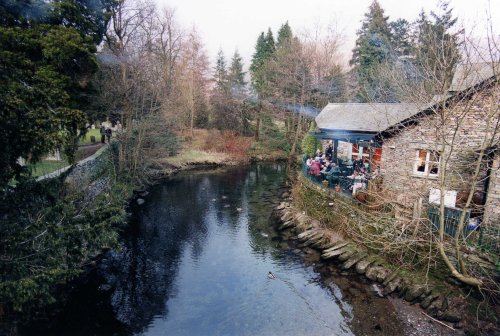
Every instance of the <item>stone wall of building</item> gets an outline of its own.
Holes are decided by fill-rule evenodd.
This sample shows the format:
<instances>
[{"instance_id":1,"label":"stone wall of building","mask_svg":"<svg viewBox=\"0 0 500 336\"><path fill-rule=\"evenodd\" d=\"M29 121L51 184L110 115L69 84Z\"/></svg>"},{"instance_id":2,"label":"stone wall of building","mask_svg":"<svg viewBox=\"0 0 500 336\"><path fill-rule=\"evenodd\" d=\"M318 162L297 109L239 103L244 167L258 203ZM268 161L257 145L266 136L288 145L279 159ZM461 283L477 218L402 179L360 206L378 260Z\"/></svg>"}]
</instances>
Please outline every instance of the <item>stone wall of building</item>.
<instances>
[{"instance_id":1,"label":"stone wall of building","mask_svg":"<svg viewBox=\"0 0 500 336\"><path fill-rule=\"evenodd\" d=\"M477 160L478 151L484 141L485 135L487 115L495 111L498 119L499 111L498 103L500 96L500 88L498 84L475 94L472 98L448 107L442 115L437 114L425 116L418 120L418 124L407 127L389 138L384 139L380 170L386 187L395 201L409 208L413 208L420 198L424 202L429 199L430 188L439 188L439 177L442 172L435 176L423 176L415 172L415 167L417 160L417 150L422 149L439 152L442 160L446 160L446 190L467 193L470 189L470 176L474 169L474 164ZM491 179L490 189L492 193L500 187L500 181L497 174L497 179ZM495 211L499 211L498 198L492 197L487 207L496 207ZM478 185L476 189L484 191L484 185ZM482 169L482 178L486 177L486 169ZM442 136L447 140L443 150ZM499 134L494 138L498 141Z\"/></svg>"},{"instance_id":2,"label":"stone wall of building","mask_svg":"<svg viewBox=\"0 0 500 336\"><path fill-rule=\"evenodd\" d=\"M484 219L486 224L491 224L500 227L500 155L497 154L497 156L493 162L491 171L489 187L486 202L485 208Z\"/></svg>"}]
</instances>

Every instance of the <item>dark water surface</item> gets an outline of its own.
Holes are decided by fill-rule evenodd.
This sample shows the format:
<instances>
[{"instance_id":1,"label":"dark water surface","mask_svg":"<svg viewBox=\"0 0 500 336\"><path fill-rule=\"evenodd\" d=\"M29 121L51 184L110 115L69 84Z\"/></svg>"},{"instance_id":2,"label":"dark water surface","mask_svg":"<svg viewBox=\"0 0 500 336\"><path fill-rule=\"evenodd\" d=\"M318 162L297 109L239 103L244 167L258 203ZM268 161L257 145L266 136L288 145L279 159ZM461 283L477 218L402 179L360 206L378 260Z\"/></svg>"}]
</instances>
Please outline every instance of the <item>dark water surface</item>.
<instances>
[{"instance_id":1,"label":"dark water surface","mask_svg":"<svg viewBox=\"0 0 500 336\"><path fill-rule=\"evenodd\" d=\"M323 335L353 335L349 323L353 316L352 306L343 300L339 287L332 283L326 286L312 265L306 266L302 252L282 241L272 228L270 214L281 193L285 177L284 165L268 164L236 168L184 173L152 189L144 205L137 210L136 218L120 252L109 252L84 282L74 289L67 305L55 319L43 324L51 330L43 330L34 325L23 332L31 335L36 329L40 333L58 335ZM277 279L273 280L266 277L269 270L276 274Z\"/></svg>"}]
</instances>

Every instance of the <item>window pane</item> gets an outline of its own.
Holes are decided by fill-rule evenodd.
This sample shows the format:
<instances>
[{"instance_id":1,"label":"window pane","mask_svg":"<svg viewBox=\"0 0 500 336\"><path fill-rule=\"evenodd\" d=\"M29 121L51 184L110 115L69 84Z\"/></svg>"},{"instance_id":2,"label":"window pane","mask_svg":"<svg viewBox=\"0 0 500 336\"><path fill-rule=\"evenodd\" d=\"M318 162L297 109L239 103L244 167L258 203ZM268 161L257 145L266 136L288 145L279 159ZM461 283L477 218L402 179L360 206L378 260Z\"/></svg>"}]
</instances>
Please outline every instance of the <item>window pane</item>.
<instances>
[{"instance_id":1,"label":"window pane","mask_svg":"<svg viewBox=\"0 0 500 336\"><path fill-rule=\"evenodd\" d=\"M439 162L440 155L439 154L439 153L434 151L430 151L430 156L429 161L434 162Z\"/></svg>"},{"instance_id":2,"label":"window pane","mask_svg":"<svg viewBox=\"0 0 500 336\"><path fill-rule=\"evenodd\" d=\"M437 175L438 173L439 161L440 157L439 153L434 151L430 151L430 155L429 160L430 160L429 165L429 174L433 174Z\"/></svg>"},{"instance_id":3,"label":"window pane","mask_svg":"<svg viewBox=\"0 0 500 336\"><path fill-rule=\"evenodd\" d=\"M438 163L430 163L429 166L429 174L438 174Z\"/></svg>"},{"instance_id":4,"label":"window pane","mask_svg":"<svg viewBox=\"0 0 500 336\"><path fill-rule=\"evenodd\" d=\"M417 172L425 172L425 168L427 152L426 150L419 150L418 153L418 155L416 169Z\"/></svg>"}]
</instances>

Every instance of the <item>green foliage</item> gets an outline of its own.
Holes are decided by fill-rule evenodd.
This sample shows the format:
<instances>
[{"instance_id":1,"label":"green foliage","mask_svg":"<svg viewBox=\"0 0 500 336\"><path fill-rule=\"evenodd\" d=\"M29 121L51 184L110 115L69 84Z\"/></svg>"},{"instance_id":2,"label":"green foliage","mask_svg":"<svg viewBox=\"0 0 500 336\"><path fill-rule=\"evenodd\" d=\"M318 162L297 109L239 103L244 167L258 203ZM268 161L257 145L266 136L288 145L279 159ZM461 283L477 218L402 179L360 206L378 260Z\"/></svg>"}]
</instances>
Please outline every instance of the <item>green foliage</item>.
<instances>
[{"instance_id":1,"label":"green foliage","mask_svg":"<svg viewBox=\"0 0 500 336\"><path fill-rule=\"evenodd\" d=\"M2 221L0 228L0 301L15 310L27 314L32 310L54 302L54 291L56 286L78 275L83 264L103 249L117 246L117 230L122 224L127 216L124 210L125 201L130 195L130 187L117 183L113 184L105 177L108 187L92 200L80 192L74 193L67 188L60 178L39 183L28 182L17 185L15 192L10 191L3 194L0 200L0 214ZM9 206L16 203L16 207Z\"/></svg>"},{"instance_id":2,"label":"green foliage","mask_svg":"<svg viewBox=\"0 0 500 336\"><path fill-rule=\"evenodd\" d=\"M398 20L388 23L391 30L391 45L396 57L403 56L407 56L412 53L411 32L411 26L409 22L404 19L396 19Z\"/></svg>"},{"instance_id":3,"label":"green foliage","mask_svg":"<svg viewBox=\"0 0 500 336\"><path fill-rule=\"evenodd\" d=\"M370 5L369 10L366 14L361 28L358 32L358 37L350 64L355 66L360 89L358 93L358 98L363 102L372 101L391 102L392 98L385 95L391 90L380 90L380 85L376 71L378 66L386 62L391 62L392 47L391 42L393 38L388 21L388 17L384 16L384 11L376 0Z\"/></svg>"},{"instance_id":4,"label":"green foliage","mask_svg":"<svg viewBox=\"0 0 500 336\"><path fill-rule=\"evenodd\" d=\"M292 30L287 21L285 24L282 24L278 32L276 47L278 49L281 47L285 46L286 44L290 43L293 37Z\"/></svg>"},{"instance_id":5,"label":"green foliage","mask_svg":"<svg viewBox=\"0 0 500 336\"><path fill-rule=\"evenodd\" d=\"M274 38L272 32L269 27L267 34L261 33L258 38L256 46L256 50L252 58L250 69L252 77L252 84L257 93L261 96L265 96L266 94L267 86L266 71L265 69L266 63L272 56L275 50L275 45Z\"/></svg>"},{"instance_id":6,"label":"green foliage","mask_svg":"<svg viewBox=\"0 0 500 336\"><path fill-rule=\"evenodd\" d=\"M460 61L459 41L463 32L451 32L457 21L457 18L453 18L452 9L448 9L448 2L442 2L440 6L441 13L439 14L432 12L430 20L424 11L421 12L416 24L417 26L415 34L416 44L415 46L416 62L429 83L434 83L430 89L436 93L441 93L443 89L447 89L451 83L451 81L456 64Z\"/></svg>"},{"instance_id":7,"label":"green foliage","mask_svg":"<svg viewBox=\"0 0 500 336\"><path fill-rule=\"evenodd\" d=\"M262 124L260 138L261 142L265 143L265 147L272 151L282 151L288 153L291 148L290 144L286 136L285 130L277 126L270 115L265 114L262 118Z\"/></svg>"},{"instance_id":8,"label":"green foliage","mask_svg":"<svg viewBox=\"0 0 500 336\"><path fill-rule=\"evenodd\" d=\"M17 164L17 158L22 157L33 162L38 160L50 151L59 148L63 149L69 160L73 160L78 127L86 122L85 116L80 110L80 98L85 90L89 77L97 68L95 57L96 45L100 40L106 24L104 5L98 1L83 1L65 0L48 2L40 1L1 1L0 6L0 56L2 60L0 67L0 131L2 135L0 141L2 151L0 155L0 188L2 188L14 177L19 180L30 172Z\"/></svg>"},{"instance_id":9,"label":"green foliage","mask_svg":"<svg viewBox=\"0 0 500 336\"><path fill-rule=\"evenodd\" d=\"M226 60L225 58L222 50L219 50L216 61L216 65L214 71L214 75L216 87L217 90L222 92L227 91L229 91L228 73L227 71Z\"/></svg>"},{"instance_id":10,"label":"green foliage","mask_svg":"<svg viewBox=\"0 0 500 336\"><path fill-rule=\"evenodd\" d=\"M245 72L243 72L243 67L242 58L236 50L231 60L231 64L229 70L228 78L231 89L237 93L243 93L246 83L244 78L245 76Z\"/></svg>"},{"instance_id":11,"label":"green foliage","mask_svg":"<svg viewBox=\"0 0 500 336\"><path fill-rule=\"evenodd\" d=\"M307 154L311 157L313 157L316 152L316 150L321 148L321 143L317 140L315 136L311 134L307 134L304 138L302 142L302 150L303 154Z\"/></svg>"}]
</instances>

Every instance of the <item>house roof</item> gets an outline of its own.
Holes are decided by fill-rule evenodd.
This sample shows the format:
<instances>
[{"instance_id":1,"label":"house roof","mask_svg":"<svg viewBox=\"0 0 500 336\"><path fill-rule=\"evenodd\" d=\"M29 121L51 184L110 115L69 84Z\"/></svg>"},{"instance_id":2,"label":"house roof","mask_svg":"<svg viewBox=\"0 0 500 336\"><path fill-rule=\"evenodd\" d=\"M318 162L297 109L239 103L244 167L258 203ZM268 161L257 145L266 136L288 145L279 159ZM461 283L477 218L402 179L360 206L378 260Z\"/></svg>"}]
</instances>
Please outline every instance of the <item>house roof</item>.
<instances>
[{"instance_id":1,"label":"house roof","mask_svg":"<svg viewBox=\"0 0 500 336\"><path fill-rule=\"evenodd\" d=\"M458 92L463 92L495 76L499 76L500 64L496 63L485 63L461 64L458 65L447 95L434 96L428 104L394 103L349 103L337 104L329 103L320 113L315 119L318 127L322 130L348 132L355 132L378 133L385 131L415 116L436 104L444 99L448 99Z\"/></svg>"},{"instance_id":2,"label":"house roof","mask_svg":"<svg viewBox=\"0 0 500 336\"><path fill-rule=\"evenodd\" d=\"M325 107L315 119L317 124L320 129L349 131L360 131L378 133L404 120L409 118L425 108L425 107L418 104L398 103L375 103L371 104L363 103L356 103L336 104L330 103Z\"/></svg>"},{"instance_id":3,"label":"house roof","mask_svg":"<svg viewBox=\"0 0 500 336\"><path fill-rule=\"evenodd\" d=\"M452 82L448 91L451 92L458 92L463 91L483 82L484 81L495 76L495 75L499 76L499 68L500 64L496 63L486 62L481 63L461 64L457 65Z\"/></svg>"}]
</instances>

